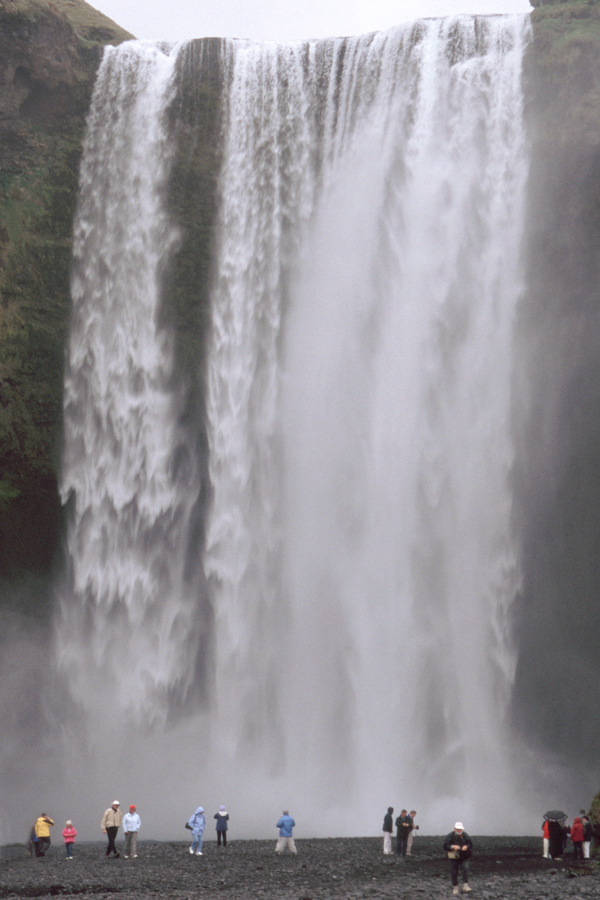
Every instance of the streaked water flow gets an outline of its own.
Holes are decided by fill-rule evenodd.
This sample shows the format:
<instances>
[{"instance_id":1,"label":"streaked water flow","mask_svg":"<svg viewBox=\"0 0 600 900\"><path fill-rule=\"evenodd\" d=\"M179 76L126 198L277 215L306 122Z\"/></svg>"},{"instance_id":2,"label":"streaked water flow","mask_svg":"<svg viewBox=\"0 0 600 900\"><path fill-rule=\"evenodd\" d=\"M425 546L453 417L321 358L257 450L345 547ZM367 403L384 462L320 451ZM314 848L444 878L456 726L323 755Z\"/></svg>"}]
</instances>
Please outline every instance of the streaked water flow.
<instances>
[{"instance_id":1,"label":"streaked water flow","mask_svg":"<svg viewBox=\"0 0 600 900\"><path fill-rule=\"evenodd\" d=\"M483 803L504 809L488 771L510 776L503 721L515 664L509 625L510 608L519 586L519 553L511 531L511 381L515 312L522 288L521 249L527 156L522 118L521 68L528 19L500 16L426 21L359 38L287 45L230 42L224 62L223 150L205 397L212 497L204 546L191 547L191 557L208 582L213 619L207 708L200 715L205 764L225 780L228 766L248 774L235 788L250 807L259 779L285 785L305 810L367 802L387 806L390 788L417 802L474 812ZM187 560L191 512L199 490L198 468L177 422L178 396L170 388L172 350L168 333L155 325L162 268L178 236L160 199L173 153L163 117L173 89L173 54L137 44L108 52L100 73L84 156L73 287L75 312L66 385L66 449L62 495L73 504L68 547L72 581L62 593L58 660L77 672L75 695L94 716L96 675L117 652L132 664L117 688L119 714L160 720L195 677L201 615ZM189 465L174 470L173 453L183 446Z\"/></svg>"}]
</instances>

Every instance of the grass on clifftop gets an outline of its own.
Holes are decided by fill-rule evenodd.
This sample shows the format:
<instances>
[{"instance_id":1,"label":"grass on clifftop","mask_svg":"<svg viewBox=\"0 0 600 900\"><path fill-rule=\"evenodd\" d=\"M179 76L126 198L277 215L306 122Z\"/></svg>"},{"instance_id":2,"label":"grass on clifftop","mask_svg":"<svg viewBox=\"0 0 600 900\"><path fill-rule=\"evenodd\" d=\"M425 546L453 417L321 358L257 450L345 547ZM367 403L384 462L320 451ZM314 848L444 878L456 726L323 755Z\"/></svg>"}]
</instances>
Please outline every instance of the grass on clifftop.
<instances>
[{"instance_id":1,"label":"grass on clifftop","mask_svg":"<svg viewBox=\"0 0 600 900\"><path fill-rule=\"evenodd\" d=\"M83 0L0 0L0 9L3 14L19 16L35 21L40 12L51 12L63 19L68 21L76 35L83 41L106 43L114 41L119 42L135 37L102 13L95 9Z\"/></svg>"}]
</instances>

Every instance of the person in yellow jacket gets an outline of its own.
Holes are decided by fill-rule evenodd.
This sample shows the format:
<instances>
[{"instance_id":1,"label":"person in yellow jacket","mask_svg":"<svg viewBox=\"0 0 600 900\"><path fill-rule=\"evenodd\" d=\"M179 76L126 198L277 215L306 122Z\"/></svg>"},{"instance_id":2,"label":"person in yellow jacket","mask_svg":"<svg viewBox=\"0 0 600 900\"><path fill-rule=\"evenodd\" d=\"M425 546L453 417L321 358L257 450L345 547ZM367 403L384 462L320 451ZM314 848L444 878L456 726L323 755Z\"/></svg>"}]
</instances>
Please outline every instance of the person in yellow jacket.
<instances>
[{"instance_id":1,"label":"person in yellow jacket","mask_svg":"<svg viewBox=\"0 0 600 900\"><path fill-rule=\"evenodd\" d=\"M122 814L119 808L120 802L115 800L109 808L104 813L101 824L102 831L107 835L108 840L108 844L105 857L109 857L111 850L117 859L120 855L115 845L115 841L118 829L122 822Z\"/></svg>"},{"instance_id":2,"label":"person in yellow jacket","mask_svg":"<svg viewBox=\"0 0 600 900\"><path fill-rule=\"evenodd\" d=\"M53 820L48 817L45 813L42 813L35 823L35 832L37 840L36 845L36 856L44 856L51 844L50 833L50 829L54 824Z\"/></svg>"}]
</instances>

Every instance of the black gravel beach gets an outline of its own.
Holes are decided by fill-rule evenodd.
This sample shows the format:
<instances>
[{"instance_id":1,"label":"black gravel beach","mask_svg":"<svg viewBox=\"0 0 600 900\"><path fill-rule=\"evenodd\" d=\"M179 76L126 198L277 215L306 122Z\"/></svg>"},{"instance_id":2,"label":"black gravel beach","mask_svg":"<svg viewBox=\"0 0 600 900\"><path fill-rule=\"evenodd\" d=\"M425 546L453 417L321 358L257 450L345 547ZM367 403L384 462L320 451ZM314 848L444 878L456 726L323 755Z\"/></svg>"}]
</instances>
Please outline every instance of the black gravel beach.
<instances>
[{"instance_id":1,"label":"black gravel beach","mask_svg":"<svg viewBox=\"0 0 600 900\"><path fill-rule=\"evenodd\" d=\"M383 855L380 838L297 839L298 856L274 854L275 841L232 841L225 850L212 841L205 842L203 857L190 857L187 844L179 842L141 842L138 859L105 859L104 844L76 844L74 860L66 861L62 844L54 845L43 859L30 858L21 847L4 847L0 861L0 897L41 897L76 896L82 900L115 897L130 900L155 897L182 900L201 897L234 900L372 900L379 898L444 898L452 896L448 862L441 851L442 837L417 837L411 859ZM472 897L542 900L598 898L600 891L600 864L593 861L577 865L567 857L559 863L541 858L541 838L474 837L475 850L471 862Z\"/></svg>"}]
</instances>

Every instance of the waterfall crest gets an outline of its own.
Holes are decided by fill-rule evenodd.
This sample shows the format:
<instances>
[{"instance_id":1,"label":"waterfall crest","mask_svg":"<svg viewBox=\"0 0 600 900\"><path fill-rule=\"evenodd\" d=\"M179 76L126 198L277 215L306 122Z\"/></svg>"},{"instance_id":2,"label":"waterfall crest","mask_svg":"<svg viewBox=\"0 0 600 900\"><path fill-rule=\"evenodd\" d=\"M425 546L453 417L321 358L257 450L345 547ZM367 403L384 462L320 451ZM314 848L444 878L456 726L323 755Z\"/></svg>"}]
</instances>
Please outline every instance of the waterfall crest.
<instances>
[{"instance_id":1,"label":"waterfall crest","mask_svg":"<svg viewBox=\"0 0 600 900\"><path fill-rule=\"evenodd\" d=\"M174 148L165 127L176 55L138 43L108 51L100 73L86 143L75 237L74 316L65 393L66 444L62 497L72 505L68 542L69 576L60 596L57 647L60 667L75 674L73 694L91 718L102 701L95 685L109 658L128 659L127 675L115 680L118 714L160 723L198 679L198 647L207 647L206 704L189 726L211 777L235 794L251 828L256 792L279 807L282 792L307 821L324 802L331 813L311 828L356 833L363 825L340 826L336 810L359 804L384 809L394 796L428 807L432 822L458 808L475 828L482 809L509 832L514 815L504 720L515 668L509 612L520 585L519 550L511 530L511 385L514 317L522 288L521 246L527 161L521 83L522 56L529 30L526 17L459 18L425 21L364 37L285 45L227 41L223 64L223 144L205 381L211 503L204 546L193 546L191 520L201 485L192 445L179 421L169 330L157 326L162 271L179 238L162 197ZM208 586L211 611L209 631L199 599L197 569ZM503 780L503 797L489 778L490 768Z\"/></svg>"}]
</instances>

